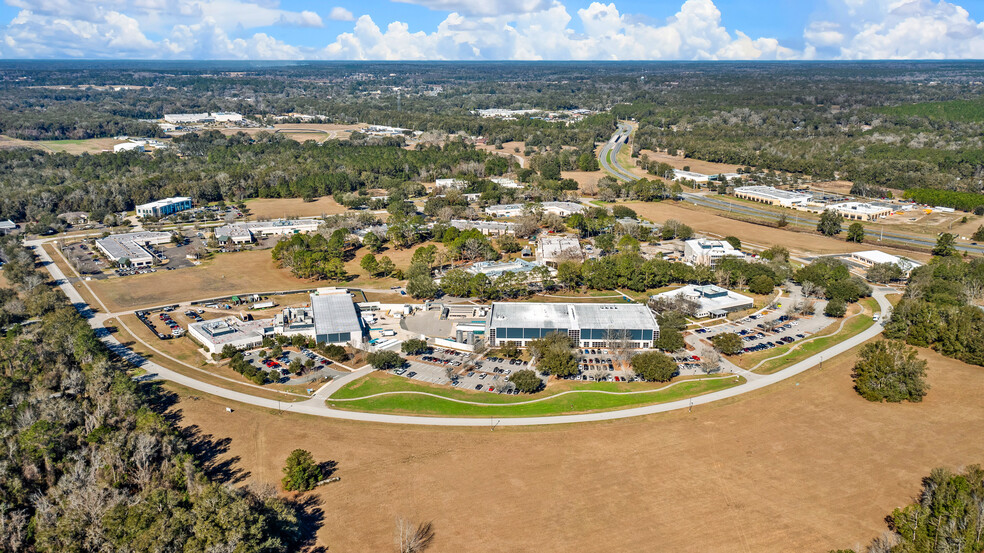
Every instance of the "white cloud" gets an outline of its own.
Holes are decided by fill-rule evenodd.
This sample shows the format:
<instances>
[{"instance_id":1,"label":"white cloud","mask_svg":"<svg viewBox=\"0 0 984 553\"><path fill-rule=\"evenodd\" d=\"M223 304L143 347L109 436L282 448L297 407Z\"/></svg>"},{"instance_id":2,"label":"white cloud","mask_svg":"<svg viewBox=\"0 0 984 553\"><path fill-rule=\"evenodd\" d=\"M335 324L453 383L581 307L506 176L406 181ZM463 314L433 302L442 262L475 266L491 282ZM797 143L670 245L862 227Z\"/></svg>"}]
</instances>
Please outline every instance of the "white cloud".
<instances>
[{"instance_id":1,"label":"white cloud","mask_svg":"<svg viewBox=\"0 0 984 553\"><path fill-rule=\"evenodd\" d=\"M343 7L332 8L327 16L334 21L354 21L350 31L325 39L322 46L298 46L266 33L248 34L248 29L283 26L323 27L323 21L317 12L282 10L278 0L4 0L22 10L0 31L0 57L327 59L439 60L444 59L698 59L702 60L824 58L866 59L895 58L984 58L984 25L973 20L964 8L943 0L831 0L803 31L804 49L792 50L771 37L752 37L738 29L729 29L713 0L684 0L677 12L664 18L621 13L614 2L594 2L572 14L560 0L394 0L451 12L432 30L413 29L400 21L380 22L365 14L357 19Z\"/></svg>"},{"instance_id":2,"label":"white cloud","mask_svg":"<svg viewBox=\"0 0 984 553\"><path fill-rule=\"evenodd\" d=\"M961 6L940 0L838 0L803 32L808 51L815 52L815 56L848 59L984 59L984 24L973 20L968 11Z\"/></svg>"},{"instance_id":3,"label":"white cloud","mask_svg":"<svg viewBox=\"0 0 984 553\"><path fill-rule=\"evenodd\" d=\"M546 10L557 4L557 0L393 0L397 2L419 5L433 10L454 12L466 15L491 16L539 12Z\"/></svg>"},{"instance_id":4,"label":"white cloud","mask_svg":"<svg viewBox=\"0 0 984 553\"><path fill-rule=\"evenodd\" d=\"M336 21L354 21L355 19L351 11L339 6L336 6L331 9L329 16L329 19Z\"/></svg>"}]
</instances>

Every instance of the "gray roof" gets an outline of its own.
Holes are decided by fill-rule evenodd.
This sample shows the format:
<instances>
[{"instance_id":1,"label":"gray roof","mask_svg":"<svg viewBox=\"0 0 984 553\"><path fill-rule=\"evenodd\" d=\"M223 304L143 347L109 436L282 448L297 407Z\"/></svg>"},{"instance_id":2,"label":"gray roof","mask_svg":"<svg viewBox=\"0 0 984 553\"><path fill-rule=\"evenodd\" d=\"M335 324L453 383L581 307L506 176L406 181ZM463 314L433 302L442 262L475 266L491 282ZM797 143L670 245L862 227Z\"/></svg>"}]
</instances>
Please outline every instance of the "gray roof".
<instances>
[{"instance_id":1,"label":"gray roof","mask_svg":"<svg viewBox=\"0 0 984 553\"><path fill-rule=\"evenodd\" d=\"M524 328L593 329L659 329L658 324L647 305L623 303L604 304L526 303L493 303L489 321L489 328L519 327Z\"/></svg>"},{"instance_id":2,"label":"gray roof","mask_svg":"<svg viewBox=\"0 0 984 553\"><path fill-rule=\"evenodd\" d=\"M5 230L12 230L18 227L17 226L13 221L9 220L4 220L0 221L0 229Z\"/></svg>"},{"instance_id":3,"label":"gray roof","mask_svg":"<svg viewBox=\"0 0 984 553\"><path fill-rule=\"evenodd\" d=\"M145 231L113 235L96 240L97 244L114 260L119 260L124 258L135 259L143 259L152 256L143 246L150 243L170 240L171 234L164 232L157 232Z\"/></svg>"},{"instance_id":4,"label":"gray roof","mask_svg":"<svg viewBox=\"0 0 984 553\"><path fill-rule=\"evenodd\" d=\"M315 331L317 335L349 332L358 334L362 334L362 327L360 323L360 317L349 293L337 293L324 295L312 294L311 299L312 310L314 315Z\"/></svg>"}]
</instances>

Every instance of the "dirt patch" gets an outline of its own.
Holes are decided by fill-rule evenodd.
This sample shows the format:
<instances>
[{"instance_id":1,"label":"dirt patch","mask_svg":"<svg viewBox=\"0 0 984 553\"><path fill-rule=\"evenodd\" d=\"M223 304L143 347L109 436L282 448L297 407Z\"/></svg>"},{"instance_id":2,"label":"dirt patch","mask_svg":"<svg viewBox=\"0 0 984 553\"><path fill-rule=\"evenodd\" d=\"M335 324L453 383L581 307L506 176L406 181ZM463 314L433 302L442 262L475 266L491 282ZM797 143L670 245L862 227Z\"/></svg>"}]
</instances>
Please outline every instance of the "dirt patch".
<instances>
[{"instance_id":1,"label":"dirt patch","mask_svg":"<svg viewBox=\"0 0 984 553\"><path fill-rule=\"evenodd\" d=\"M311 202L306 202L299 198L273 199L262 199L248 200L246 204L250 212L250 218L254 220L331 215L347 212L347 208L339 204L331 197L323 197Z\"/></svg>"},{"instance_id":2,"label":"dirt patch","mask_svg":"<svg viewBox=\"0 0 984 553\"><path fill-rule=\"evenodd\" d=\"M288 415L243 406L225 414L226 403L209 399L179 402L184 425L199 424L203 433L232 439L226 458L237 458L254 483L277 483L287 454L296 446L311 450L316 458L337 460L341 481L316 491L325 515L319 537L322 544L341 551L388 550L397 516L435 523L437 538L430 552L519 551L536 542L538 551L638 551L651 549L654 542L667 551L820 551L866 543L885 530L883 516L911 500L922 479L935 466L957 467L983 460L978 424L984 414L984 371L925 351L930 362L929 379L932 389L922 404L893 405L868 403L851 390L850 357L841 357L795 379L728 402L679 412L607 423L526 429L439 429L362 424Z\"/></svg>"},{"instance_id":3,"label":"dirt patch","mask_svg":"<svg viewBox=\"0 0 984 553\"><path fill-rule=\"evenodd\" d=\"M505 142L502 149L496 149L494 144L476 144L476 149L488 152L495 153L506 156L511 156L518 161L521 160L521 165L526 166L526 156L524 155L525 147L525 142L517 141L512 142Z\"/></svg>"},{"instance_id":4,"label":"dirt patch","mask_svg":"<svg viewBox=\"0 0 984 553\"><path fill-rule=\"evenodd\" d=\"M567 179L573 179L578 183L579 189L582 193L591 196L597 194L598 190L597 182L608 174L603 171L586 172L582 171L562 171L562 178Z\"/></svg>"},{"instance_id":5,"label":"dirt patch","mask_svg":"<svg viewBox=\"0 0 984 553\"><path fill-rule=\"evenodd\" d=\"M64 152L77 155L84 153L94 154L104 152L112 152L115 145L126 141L109 138L105 138L78 140L56 140L34 141L22 140L5 136L0 136L0 148L13 148L22 147L39 149L49 152Z\"/></svg>"}]
</instances>

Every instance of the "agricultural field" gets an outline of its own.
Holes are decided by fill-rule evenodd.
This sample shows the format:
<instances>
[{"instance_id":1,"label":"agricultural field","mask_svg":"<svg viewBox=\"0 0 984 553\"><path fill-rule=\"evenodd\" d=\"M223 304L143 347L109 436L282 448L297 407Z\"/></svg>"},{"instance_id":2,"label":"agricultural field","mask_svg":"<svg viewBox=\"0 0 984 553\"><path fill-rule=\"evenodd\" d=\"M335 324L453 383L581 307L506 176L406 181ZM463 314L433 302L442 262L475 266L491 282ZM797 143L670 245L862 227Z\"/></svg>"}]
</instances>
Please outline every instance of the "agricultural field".
<instances>
[{"instance_id":1,"label":"agricultural field","mask_svg":"<svg viewBox=\"0 0 984 553\"><path fill-rule=\"evenodd\" d=\"M286 415L206 397L191 402L191 392L167 384L180 398L174 408L184 426L196 425L202 434L231 438L219 461L228 460L254 484L278 483L284 458L295 447L309 448L317 459L337 461L339 481L313 492L324 512L319 544L341 551L389 549L397 516L435 523L436 539L429 552L516 551L535 543L538 551L646 551L654 542L671 551L819 551L865 544L885 530L884 516L894 508L906 504L919 489L921 478L936 466L959 467L984 457L978 422L984 415L983 370L922 350L929 363L930 393L921 404L872 404L860 398L851 388L852 355L844 355L792 380L729 401L678 412L603 423L528 428L462 429L377 425ZM481 513L481 524L467 524L461 513ZM235 413L224 413L226 404L235 407Z\"/></svg>"}]
</instances>

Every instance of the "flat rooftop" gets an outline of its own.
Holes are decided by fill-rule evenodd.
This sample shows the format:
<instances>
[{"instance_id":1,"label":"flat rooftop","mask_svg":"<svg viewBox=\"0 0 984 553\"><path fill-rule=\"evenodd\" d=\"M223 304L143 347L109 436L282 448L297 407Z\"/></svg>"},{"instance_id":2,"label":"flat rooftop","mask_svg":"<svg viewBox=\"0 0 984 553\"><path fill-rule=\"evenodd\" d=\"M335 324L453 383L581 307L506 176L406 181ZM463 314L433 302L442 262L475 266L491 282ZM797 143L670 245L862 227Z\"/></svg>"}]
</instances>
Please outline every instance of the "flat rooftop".
<instances>
[{"instance_id":1,"label":"flat rooftop","mask_svg":"<svg viewBox=\"0 0 984 553\"><path fill-rule=\"evenodd\" d=\"M758 185L739 187L735 188L735 193L745 193L782 200L809 200L813 195L791 191L777 189L773 187Z\"/></svg>"},{"instance_id":2,"label":"flat rooftop","mask_svg":"<svg viewBox=\"0 0 984 553\"><path fill-rule=\"evenodd\" d=\"M574 329L658 329L658 324L648 306L641 304L599 304L529 303L493 303L489 321L489 328L540 328L569 330Z\"/></svg>"},{"instance_id":3,"label":"flat rooftop","mask_svg":"<svg viewBox=\"0 0 984 553\"><path fill-rule=\"evenodd\" d=\"M136 259L151 257L150 253L144 248L143 243L169 241L172 234L164 232L155 232L145 231L131 233L119 234L99 239L96 242L108 255L116 260L125 258Z\"/></svg>"},{"instance_id":4,"label":"flat rooftop","mask_svg":"<svg viewBox=\"0 0 984 553\"><path fill-rule=\"evenodd\" d=\"M314 317L315 330L317 334L353 333L362 335L362 328L358 311L349 293L311 294L311 307Z\"/></svg>"},{"instance_id":5,"label":"flat rooftop","mask_svg":"<svg viewBox=\"0 0 984 553\"><path fill-rule=\"evenodd\" d=\"M875 214L887 211L891 211L891 208L884 206L867 203L857 202L845 202L841 203L826 206L830 209L841 211L846 211L867 214Z\"/></svg>"}]
</instances>

